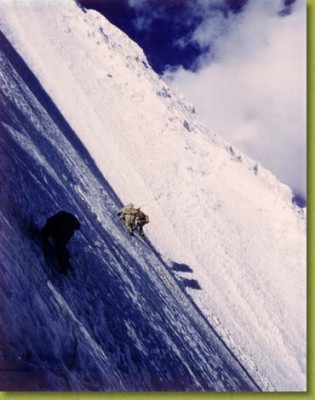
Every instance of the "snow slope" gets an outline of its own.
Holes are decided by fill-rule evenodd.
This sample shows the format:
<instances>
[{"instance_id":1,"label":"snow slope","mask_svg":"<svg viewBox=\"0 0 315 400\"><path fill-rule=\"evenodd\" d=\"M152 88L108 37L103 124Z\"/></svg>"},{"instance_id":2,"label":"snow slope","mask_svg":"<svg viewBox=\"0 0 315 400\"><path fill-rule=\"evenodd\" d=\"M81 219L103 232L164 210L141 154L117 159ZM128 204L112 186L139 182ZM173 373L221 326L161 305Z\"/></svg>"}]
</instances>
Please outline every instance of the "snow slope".
<instances>
[{"instance_id":1,"label":"snow slope","mask_svg":"<svg viewBox=\"0 0 315 400\"><path fill-rule=\"evenodd\" d=\"M259 389L253 380L221 340L189 297L152 245L130 237L116 215L116 210L123 205L100 172L84 147L37 80L4 36L0 33L0 88L0 164L3 183L0 187L1 210L0 215L1 319L0 390L55 390L70 391L103 390L211 390L226 391ZM75 213L81 222L81 228L69 244L74 272L65 277L53 271L46 261L38 241L38 231L48 216L62 208Z\"/></svg>"},{"instance_id":2,"label":"snow slope","mask_svg":"<svg viewBox=\"0 0 315 400\"><path fill-rule=\"evenodd\" d=\"M68 123L91 155L98 169L123 202L133 202L150 215L151 223L145 228L151 241L180 280L212 326L263 390L306 390L306 262L305 219L303 212L294 206L290 189L276 180L268 171L242 154L200 123L194 108L171 91L167 86L151 69L141 49L97 12L83 10L73 0L39 1L5 0L0 3L0 17L1 29L35 74ZM101 188L102 184L85 181L86 189L65 177L79 197L88 204L105 231L116 225L107 215L102 196L96 196L94 186ZM45 153L39 155L33 148L31 152L38 162L44 163ZM195 290L190 287L191 282L198 282L202 290ZM25 141L24 146L32 147L31 143ZM11 134L19 137L18 133L10 130ZM71 169L76 166L70 159ZM48 209L44 208L42 219ZM54 179L60 179L58 172Z\"/></svg>"}]
</instances>

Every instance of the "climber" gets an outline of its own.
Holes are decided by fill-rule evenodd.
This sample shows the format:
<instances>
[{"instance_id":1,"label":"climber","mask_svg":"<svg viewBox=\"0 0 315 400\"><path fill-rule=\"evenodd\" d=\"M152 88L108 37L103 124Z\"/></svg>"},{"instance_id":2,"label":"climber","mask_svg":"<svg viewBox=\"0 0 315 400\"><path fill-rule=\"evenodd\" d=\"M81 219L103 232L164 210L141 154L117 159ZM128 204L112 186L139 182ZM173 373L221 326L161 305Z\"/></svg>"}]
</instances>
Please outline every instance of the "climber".
<instances>
[{"instance_id":1,"label":"climber","mask_svg":"<svg viewBox=\"0 0 315 400\"><path fill-rule=\"evenodd\" d=\"M135 226L142 238L143 237L144 237L143 227L144 225L149 223L149 219L148 215L147 215L140 210L140 208L137 208L135 211Z\"/></svg>"},{"instance_id":2,"label":"climber","mask_svg":"<svg viewBox=\"0 0 315 400\"><path fill-rule=\"evenodd\" d=\"M129 233L132 234L135 227L134 228L135 220L135 211L134 206L133 204L129 204L125 206L122 209L117 212L117 214L119 217L124 223Z\"/></svg>"},{"instance_id":3,"label":"climber","mask_svg":"<svg viewBox=\"0 0 315 400\"><path fill-rule=\"evenodd\" d=\"M41 237L45 240L43 241L49 242L49 237L51 237L53 243L56 256L58 263L60 267L60 272L65 275L67 275L67 271L72 268L72 267L69 261L70 255L69 251L66 246L76 230L80 229L80 224L77 218L73 215L64 211L60 211L53 216L48 218L44 226L41 230Z\"/></svg>"}]
</instances>

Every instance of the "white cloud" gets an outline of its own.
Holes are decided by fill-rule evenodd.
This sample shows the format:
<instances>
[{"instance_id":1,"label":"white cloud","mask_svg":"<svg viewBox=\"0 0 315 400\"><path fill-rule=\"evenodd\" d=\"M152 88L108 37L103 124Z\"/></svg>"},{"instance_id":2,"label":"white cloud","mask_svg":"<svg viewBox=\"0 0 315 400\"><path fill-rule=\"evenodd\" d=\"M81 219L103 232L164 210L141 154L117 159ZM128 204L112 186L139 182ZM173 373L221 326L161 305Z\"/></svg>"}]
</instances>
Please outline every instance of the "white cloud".
<instances>
[{"instance_id":1,"label":"white cloud","mask_svg":"<svg viewBox=\"0 0 315 400\"><path fill-rule=\"evenodd\" d=\"M282 1L252 0L247 5L243 12L228 19L210 14L193 34L193 39L203 46L210 45L211 53L202 55L199 61L200 69L195 73L178 68L175 72L166 72L164 78L196 105L197 110L209 126L273 172L278 178L305 196L306 192L306 11L305 1L301 0L295 3L291 14L284 17L278 15L283 5Z\"/></svg>"}]
</instances>

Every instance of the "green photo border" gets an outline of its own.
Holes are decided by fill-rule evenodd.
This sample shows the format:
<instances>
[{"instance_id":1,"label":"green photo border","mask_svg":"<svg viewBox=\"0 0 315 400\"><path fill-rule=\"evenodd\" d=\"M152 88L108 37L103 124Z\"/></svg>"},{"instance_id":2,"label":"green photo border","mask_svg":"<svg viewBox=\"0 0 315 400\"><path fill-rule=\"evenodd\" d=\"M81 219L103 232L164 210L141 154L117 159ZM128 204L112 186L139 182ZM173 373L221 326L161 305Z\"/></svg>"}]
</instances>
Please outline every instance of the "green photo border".
<instances>
[{"instance_id":1,"label":"green photo border","mask_svg":"<svg viewBox=\"0 0 315 400\"><path fill-rule=\"evenodd\" d=\"M249 399L261 397L265 400L291 399L302 400L315 399L315 362L313 346L314 344L314 310L312 306L314 302L315 281L314 272L314 258L311 241L313 237L314 225L314 214L310 206L314 201L314 163L315 143L313 138L314 134L315 119L312 113L314 106L315 85L314 81L315 69L315 5L313 0L307 0L307 23L308 27L307 31L308 37L307 47L308 51L308 103L307 108L308 116L307 120L308 128L308 143L307 150L308 160L307 164L308 172L308 218L307 216L308 230L307 252L308 258L308 314L308 338L307 342L308 350L307 355L308 379L307 392L279 393L188 393L175 393L171 392L151 393L109 393L105 392L87 393L74 393L52 392L39 393L9 392L0 392L0 400L74 400L147 400L209 400L218 400Z\"/></svg>"}]
</instances>

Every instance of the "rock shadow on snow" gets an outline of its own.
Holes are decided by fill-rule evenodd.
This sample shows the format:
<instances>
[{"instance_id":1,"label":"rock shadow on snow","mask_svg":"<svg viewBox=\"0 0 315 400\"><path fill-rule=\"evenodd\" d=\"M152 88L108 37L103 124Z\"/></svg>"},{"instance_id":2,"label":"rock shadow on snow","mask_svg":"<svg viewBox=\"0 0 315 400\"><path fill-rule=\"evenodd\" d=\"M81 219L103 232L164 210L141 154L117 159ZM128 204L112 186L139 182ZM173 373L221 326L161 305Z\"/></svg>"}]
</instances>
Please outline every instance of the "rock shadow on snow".
<instances>
[{"instance_id":1,"label":"rock shadow on snow","mask_svg":"<svg viewBox=\"0 0 315 400\"><path fill-rule=\"evenodd\" d=\"M188 288L196 290L202 290L202 289L198 281L194 279L189 279L181 278L181 283L185 286L183 287Z\"/></svg>"},{"instance_id":2,"label":"rock shadow on snow","mask_svg":"<svg viewBox=\"0 0 315 400\"><path fill-rule=\"evenodd\" d=\"M176 273L193 273L193 269L189 266L187 264L181 263L172 262L172 268L171 270L176 280L179 284L185 288L188 288L196 290L200 290L202 289L199 283L196 279L189 279L176 275Z\"/></svg>"},{"instance_id":3,"label":"rock shadow on snow","mask_svg":"<svg viewBox=\"0 0 315 400\"><path fill-rule=\"evenodd\" d=\"M172 270L177 272L192 273L193 271L194 270L187 265L188 264L172 262Z\"/></svg>"}]
</instances>

